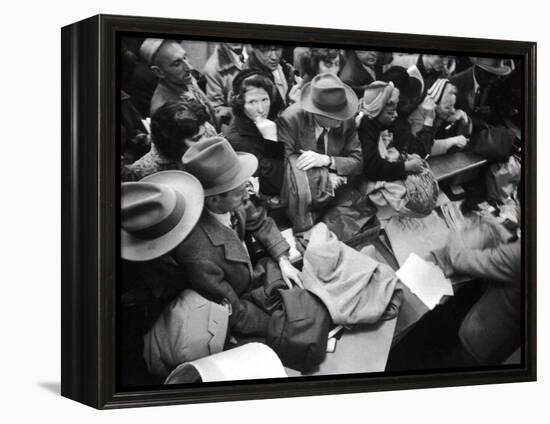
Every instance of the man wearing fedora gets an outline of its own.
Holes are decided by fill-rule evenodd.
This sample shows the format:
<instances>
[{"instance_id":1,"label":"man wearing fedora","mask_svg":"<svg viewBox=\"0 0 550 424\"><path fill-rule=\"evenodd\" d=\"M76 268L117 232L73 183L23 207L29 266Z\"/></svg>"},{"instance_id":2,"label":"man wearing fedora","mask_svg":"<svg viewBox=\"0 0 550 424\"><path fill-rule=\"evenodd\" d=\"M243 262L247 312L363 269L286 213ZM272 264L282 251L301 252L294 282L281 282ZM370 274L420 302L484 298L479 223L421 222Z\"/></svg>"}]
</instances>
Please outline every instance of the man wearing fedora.
<instances>
[{"instance_id":1,"label":"man wearing fedora","mask_svg":"<svg viewBox=\"0 0 550 424\"><path fill-rule=\"evenodd\" d=\"M451 84L457 87L458 91L456 101L456 107L463 110L466 114L472 118L474 127L474 133L478 129L482 121L495 125L499 125L503 123L502 118L499 113L499 106L495 100L498 95L498 86L496 81L511 74L512 68L504 63L504 59L488 58L471 58L473 65L469 68L457 74L450 79Z\"/></svg>"},{"instance_id":2,"label":"man wearing fedora","mask_svg":"<svg viewBox=\"0 0 550 424\"><path fill-rule=\"evenodd\" d=\"M303 86L299 102L286 109L281 115L278 121L279 140L285 143L285 157L295 154L300 154L296 164L297 168L304 171L317 167L329 168L331 184L334 189L339 188L346 181L346 177L360 174L362 166L362 160L361 149L354 120L354 116L358 110L358 98L350 87L346 85L335 75L331 73L323 73L314 77L312 81Z\"/></svg>"},{"instance_id":3,"label":"man wearing fedora","mask_svg":"<svg viewBox=\"0 0 550 424\"><path fill-rule=\"evenodd\" d=\"M185 170L194 175L201 183L204 189L204 210L195 228L187 238L173 250L172 256L184 271L188 282L193 289L210 300L231 305L230 327L233 334L248 336L266 336L269 314L252 300L251 294L255 289L263 291L262 283L254 274L253 266L245 239L251 236L262 245L272 260L279 264L271 269L281 270L278 276L289 287L294 283L301 286L299 271L290 264L288 257L289 246L272 220L261 207L257 207L250 201L247 186L250 177L256 172L258 161L254 154L235 152L227 140L219 136L197 142L187 150L182 159Z\"/></svg>"},{"instance_id":4,"label":"man wearing fedora","mask_svg":"<svg viewBox=\"0 0 550 424\"><path fill-rule=\"evenodd\" d=\"M185 50L179 42L175 40L154 38L146 38L140 48L140 54L150 67L151 71L158 77L158 83L151 100L150 111L150 115L154 115L155 111L168 101L180 101L187 102L191 100L195 100L207 108L210 116L210 120L213 125L217 126L216 115L213 107L206 95L199 87L196 79L193 75L194 69L188 60L187 55Z\"/></svg>"},{"instance_id":5,"label":"man wearing fedora","mask_svg":"<svg viewBox=\"0 0 550 424\"><path fill-rule=\"evenodd\" d=\"M124 358L121 377L125 384L162 383L152 378L147 371L143 356L143 337L151 327L167 304L183 290L185 277L169 253L186 238L198 221L203 209L204 192L199 181L188 173L177 170L167 170L145 177L139 182L129 182L121 184L121 251L123 274L121 290L121 353Z\"/></svg>"}]
</instances>

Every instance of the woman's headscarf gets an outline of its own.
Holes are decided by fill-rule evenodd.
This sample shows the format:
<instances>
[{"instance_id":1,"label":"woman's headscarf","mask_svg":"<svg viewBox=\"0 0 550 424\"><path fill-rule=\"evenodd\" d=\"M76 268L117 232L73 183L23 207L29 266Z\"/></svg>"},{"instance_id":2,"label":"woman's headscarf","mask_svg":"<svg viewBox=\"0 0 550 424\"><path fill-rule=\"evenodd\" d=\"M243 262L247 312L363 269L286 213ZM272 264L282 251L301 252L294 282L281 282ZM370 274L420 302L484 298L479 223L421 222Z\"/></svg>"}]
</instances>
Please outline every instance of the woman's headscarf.
<instances>
[{"instance_id":1,"label":"woman's headscarf","mask_svg":"<svg viewBox=\"0 0 550 424\"><path fill-rule=\"evenodd\" d=\"M366 116L372 119L378 117L388 102L392 100L397 103L399 91L392 82L375 81L366 87L362 100L362 110Z\"/></svg>"}]
</instances>

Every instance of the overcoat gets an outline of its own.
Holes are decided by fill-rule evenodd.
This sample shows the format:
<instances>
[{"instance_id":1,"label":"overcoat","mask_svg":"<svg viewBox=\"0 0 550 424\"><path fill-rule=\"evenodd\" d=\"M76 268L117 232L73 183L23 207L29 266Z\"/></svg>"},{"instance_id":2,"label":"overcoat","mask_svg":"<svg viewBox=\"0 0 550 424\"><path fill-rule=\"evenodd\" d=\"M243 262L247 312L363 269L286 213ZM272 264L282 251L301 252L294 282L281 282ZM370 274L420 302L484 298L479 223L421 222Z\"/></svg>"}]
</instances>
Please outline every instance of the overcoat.
<instances>
[{"instance_id":1,"label":"overcoat","mask_svg":"<svg viewBox=\"0 0 550 424\"><path fill-rule=\"evenodd\" d=\"M188 284L200 294L208 299L219 303L226 300L231 304L232 310L229 323L232 332L239 335L266 336L269 315L254 303L244 297L257 287L259 282L254 280L249 254L243 242L246 234L250 233L265 249L273 259L277 259L291 248L283 237L272 219L267 216L265 209L256 206L250 201L246 201L244 205L236 210L237 225L235 231L221 224L208 210L204 210L202 215L193 231L172 253L175 260L184 270Z\"/></svg>"}]
</instances>

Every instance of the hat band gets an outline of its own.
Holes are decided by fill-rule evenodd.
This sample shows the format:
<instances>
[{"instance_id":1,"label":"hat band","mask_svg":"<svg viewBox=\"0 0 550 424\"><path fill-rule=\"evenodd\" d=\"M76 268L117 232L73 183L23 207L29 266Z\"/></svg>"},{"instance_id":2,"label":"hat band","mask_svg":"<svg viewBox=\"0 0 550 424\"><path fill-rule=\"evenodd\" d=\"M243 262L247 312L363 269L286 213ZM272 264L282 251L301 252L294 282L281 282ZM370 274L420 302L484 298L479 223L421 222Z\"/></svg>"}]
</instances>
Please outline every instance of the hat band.
<instances>
[{"instance_id":1,"label":"hat band","mask_svg":"<svg viewBox=\"0 0 550 424\"><path fill-rule=\"evenodd\" d=\"M181 220L183 216L185 208L185 201L183 195L176 191L176 202L173 211L165 219L154 225L143 229L131 232L132 235L143 240L150 240L158 238L166 234L176 227Z\"/></svg>"},{"instance_id":2,"label":"hat band","mask_svg":"<svg viewBox=\"0 0 550 424\"><path fill-rule=\"evenodd\" d=\"M312 102L314 106L323 111L330 112L338 112L342 110L346 105L347 104L347 100L345 96L344 96L342 101L338 103L329 103L331 104L322 103L318 102L315 98L312 97Z\"/></svg>"}]
</instances>

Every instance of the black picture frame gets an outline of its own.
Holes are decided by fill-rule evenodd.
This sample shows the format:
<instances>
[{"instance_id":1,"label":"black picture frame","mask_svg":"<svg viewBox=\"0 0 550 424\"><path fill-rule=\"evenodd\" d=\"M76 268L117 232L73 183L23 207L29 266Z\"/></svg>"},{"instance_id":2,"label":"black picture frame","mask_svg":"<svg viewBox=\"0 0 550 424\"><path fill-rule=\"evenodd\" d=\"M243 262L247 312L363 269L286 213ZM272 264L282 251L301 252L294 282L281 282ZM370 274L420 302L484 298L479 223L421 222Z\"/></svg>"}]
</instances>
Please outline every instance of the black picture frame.
<instances>
[{"instance_id":1,"label":"black picture frame","mask_svg":"<svg viewBox=\"0 0 550 424\"><path fill-rule=\"evenodd\" d=\"M112 408L329 394L528 381L536 381L536 43L512 41L265 25L123 16L99 15L62 28L62 173L62 372L61 391L62 395L96 408ZM254 42L263 40L306 45L322 44L342 47L367 46L381 50L451 52L483 57L513 57L521 59L523 76L522 159L522 275L524 280L523 313L523 352L520 366L515 366L447 372L353 375L261 381L213 383L183 388L140 388L130 391L119 391L116 385L116 279L119 268L118 224L119 194L119 161L117 147L117 40L122 34L173 35L203 40L230 39Z\"/></svg>"}]
</instances>

